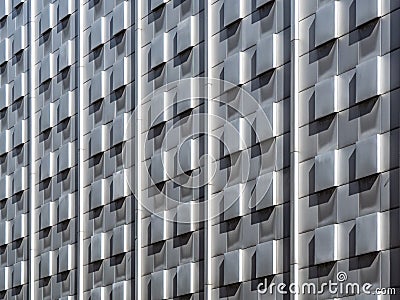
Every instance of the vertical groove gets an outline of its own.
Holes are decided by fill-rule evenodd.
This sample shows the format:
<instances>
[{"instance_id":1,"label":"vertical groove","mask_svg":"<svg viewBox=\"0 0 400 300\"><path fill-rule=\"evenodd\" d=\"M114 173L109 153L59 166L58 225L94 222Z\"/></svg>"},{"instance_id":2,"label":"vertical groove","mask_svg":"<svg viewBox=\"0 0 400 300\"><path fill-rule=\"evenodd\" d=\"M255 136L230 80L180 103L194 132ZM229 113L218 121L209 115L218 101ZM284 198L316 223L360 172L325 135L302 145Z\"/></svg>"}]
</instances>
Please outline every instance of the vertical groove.
<instances>
[{"instance_id":1,"label":"vertical groove","mask_svg":"<svg viewBox=\"0 0 400 300\"><path fill-rule=\"evenodd\" d=\"M77 72L78 80L78 108L79 106L78 115L78 130L79 136L78 141L78 165L79 163L78 174L79 181L78 188L78 198L76 202L78 207L78 214L77 218L79 227L77 251L78 255L78 263L77 267L78 277L78 299L83 299L84 285L84 276L83 267L84 263L83 259L84 255L83 250L83 240L84 232L82 199L84 199L83 190L83 156L82 152L83 150L82 146L83 136L83 123L84 121L82 117L83 113L83 101L82 97L83 81L82 82L84 68L83 63L83 35L82 24L83 19L82 8L85 0L77 0L77 12L78 16L77 21L77 26L79 31L76 49L79 49L78 68L80 72Z\"/></svg>"},{"instance_id":2,"label":"vertical groove","mask_svg":"<svg viewBox=\"0 0 400 300\"><path fill-rule=\"evenodd\" d=\"M299 178L298 161L298 107L299 103L298 94L298 79L299 75L298 54L299 33L298 24L298 16L300 1L298 0L291 0L291 93L291 110L290 115L291 129L290 127L291 135L290 165L291 171L291 195L290 199L291 217L291 243L290 248L291 258L290 283L298 285L298 225L298 182ZM298 294L292 294L291 299L298 299Z\"/></svg>"},{"instance_id":3,"label":"vertical groove","mask_svg":"<svg viewBox=\"0 0 400 300\"><path fill-rule=\"evenodd\" d=\"M136 5L135 12L135 58L136 62L135 66L135 86L136 94L134 115L132 117L138 120L135 134L135 143L134 147L136 151L135 157L134 174L135 176L133 181L135 184L134 190L135 200L135 211L136 219L135 226L136 228L135 255L136 264L135 262L135 299L142 299L142 290L141 279L142 261L141 256L142 234L141 236L142 228L141 224L142 220L141 207L140 203L141 199L141 163L141 99L142 95L141 88L141 45L141 32L142 28L141 24L141 13L142 9L141 5L141 1L135 1Z\"/></svg>"},{"instance_id":4,"label":"vertical groove","mask_svg":"<svg viewBox=\"0 0 400 300\"><path fill-rule=\"evenodd\" d=\"M205 272L206 279L205 282L205 299L211 299L212 284L211 263L211 245L212 241L211 230L211 206L209 202L211 198L211 189L209 180L211 180L211 157L212 149L210 129L211 129L210 118L210 114L212 114L212 105L210 101L207 101L206 105L207 121L207 158L206 164L207 176L206 180L207 188L206 200L205 225L206 229L205 240L205 259L206 257ZM205 27L205 44L206 65L207 91L207 95L206 99L209 100L210 94L211 82L210 78L211 74L211 49L212 45L211 40L211 22L212 18L210 16L212 0L208 0L205 6L205 16L208 18L204 25Z\"/></svg>"},{"instance_id":5,"label":"vertical groove","mask_svg":"<svg viewBox=\"0 0 400 300\"><path fill-rule=\"evenodd\" d=\"M34 22L35 18L34 11L34 2L37 0L31 0L28 4L28 11L29 17L28 22L28 26L30 41L29 40L30 46L28 51L30 51L29 62L30 67L28 73L31 80L28 80L29 90L29 94L28 99L31 99L28 103L30 114L29 118L30 130L30 162L29 166L30 172L30 189L29 222L30 226L29 233L29 243L30 247L29 260L30 269L29 276L29 299L35 300L35 277L34 279L35 271L35 228L34 224L36 219L35 212L36 195L35 194L36 174L35 161L36 154L34 145L36 136L35 129L35 116L36 92L35 94L36 81L35 62L36 58L35 35L35 27Z\"/></svg>"}]
</instances>

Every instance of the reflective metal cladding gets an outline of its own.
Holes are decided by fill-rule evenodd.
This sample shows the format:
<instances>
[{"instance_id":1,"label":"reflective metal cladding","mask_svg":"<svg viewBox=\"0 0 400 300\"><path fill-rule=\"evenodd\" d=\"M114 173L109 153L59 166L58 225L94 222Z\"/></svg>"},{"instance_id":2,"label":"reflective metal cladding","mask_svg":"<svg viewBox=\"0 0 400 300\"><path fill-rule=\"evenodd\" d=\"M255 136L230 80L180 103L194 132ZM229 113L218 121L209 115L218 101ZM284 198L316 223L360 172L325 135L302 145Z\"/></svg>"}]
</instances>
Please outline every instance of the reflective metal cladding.
<instances>
[{"instance_id":1,"label":"reflective metal cladding","mask_svg":"<svg viewBox=\"0 0 400 300\"><path fill-rule=\"evenodd\" d=\"M382 0L84 0L1 0L0 5L0 299L236 299L285 298L282 294L263 295L258 287L262 282L265 292L279 283L301 285L337 281L371 285L371 290L399 287L398 262L400 258L399 213L399 122L400 2ZM292 299L326 299L354 297L354 293L324 291L321 295L288 295Z\"/></svg>"}]
</instances>

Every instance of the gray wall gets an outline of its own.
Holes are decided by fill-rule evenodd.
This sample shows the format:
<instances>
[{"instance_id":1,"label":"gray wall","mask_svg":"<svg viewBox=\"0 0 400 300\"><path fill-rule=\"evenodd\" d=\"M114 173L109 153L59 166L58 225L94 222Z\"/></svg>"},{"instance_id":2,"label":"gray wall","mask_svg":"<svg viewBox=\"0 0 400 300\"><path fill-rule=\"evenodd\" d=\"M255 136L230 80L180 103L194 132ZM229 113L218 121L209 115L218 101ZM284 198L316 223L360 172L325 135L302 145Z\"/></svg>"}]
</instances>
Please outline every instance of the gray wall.
<instances>
[{"instance_id":1,"label":"gray wall","mask_svg":"<svg viewBox=\"0 0 400 300\"><path fill-rule=\"evenodd\" d=\"M399 287L399 171L400 3L396 0L149 0L140 1L106 0L3 0L0 4L0 299L169 299L181 297L185 299L318 299L314 296L258 296L257 285L265 280L275 283L320 283L336 279L337 272L346 272L349 282L371 283L374 287ZM352 297L325 293L319 299Z\"/></svg>"}]
</instances>

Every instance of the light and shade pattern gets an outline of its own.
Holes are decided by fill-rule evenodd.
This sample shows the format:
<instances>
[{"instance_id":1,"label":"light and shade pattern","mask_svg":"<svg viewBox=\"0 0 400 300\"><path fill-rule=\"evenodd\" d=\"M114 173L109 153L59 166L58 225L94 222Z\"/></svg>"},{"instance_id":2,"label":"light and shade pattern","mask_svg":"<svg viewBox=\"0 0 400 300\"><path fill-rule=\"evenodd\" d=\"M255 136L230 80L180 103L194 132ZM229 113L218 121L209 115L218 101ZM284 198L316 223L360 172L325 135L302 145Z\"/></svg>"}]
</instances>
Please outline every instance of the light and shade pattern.
<instances>
[{"instance_id":1,"label":"light and shade pattern","mask_svg":"<svg viewBox=\"0 0 400 300\"><path fill-rule=\"evenodd\" d=\"M351 282L370 283L375 287L400 287L399 140L400 88L400 2L395 0L0 0L0 299L335 299L366 299L361 296L324 294L318 296L258 295L257 285L267 279L268 283L320 283L335 280L339 271L346 272ZM368 299L387 299L375 295Z\"/></svg>"}]
</instances>

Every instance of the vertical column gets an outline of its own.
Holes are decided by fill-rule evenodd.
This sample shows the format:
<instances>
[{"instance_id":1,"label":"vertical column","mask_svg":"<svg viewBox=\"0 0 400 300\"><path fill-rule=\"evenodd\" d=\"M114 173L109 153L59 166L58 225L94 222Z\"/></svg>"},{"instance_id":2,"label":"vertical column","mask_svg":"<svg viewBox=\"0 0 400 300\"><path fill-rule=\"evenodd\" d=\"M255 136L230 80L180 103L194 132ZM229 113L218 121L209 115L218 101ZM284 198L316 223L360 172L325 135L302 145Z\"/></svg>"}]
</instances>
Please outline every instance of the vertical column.
<instances>
[{"instance_id":1,"label":"vertical column","mask_svg":"<svg viewBox=\"0 0 400 300\"><path fill-rule=\"evenodd\" d=\"M77 252L78 256L76 258L78 275L77 286L77 294L79 299L83 299L85 288L84 257L84 248L85 226L83 217L84 203L87 199L84 195L83 189L85 181L84 180L85 173L84 166L84 161L85 157L84 154L85 146L83 143L83 139L84 131L83 133L85 119L83 118L84 100L83 86L84 82L85 66L83 61L85 45L85 37L83 34L84 26L83 28L84 21L83 6L86 1L84 0L76 0L75 2L78 6L77 14L78 14L77 22L78 40L77 46L78 62L78 85L79 83L78 94L75 101L76 106L78 109L78 131L79 135L78 142L78 153L79 161L78 159L79 168L78 179L79 177L78 189L79 189L77 202L78 222L78 247Z\"/></svg>"},{"instance_id":2,"label":"vertical column","mask_svg":"<svg viewBox=\"0 0 400 300\"><path fill-rule=\"evenodd\" d=\"M80 76L80 166L81 170L80 179L80 237L82 255L80 264L82 280L81 297L103 299L111 294L118 299L130 299L134 283L134 240L131 235L134 231L135 222L133 213L135 200L128 186L130 165L126 165L123 155L124 144L132 139L128 128L131 114L135 107L135 74L134 70L135 52L134 1L89 1L81 2L80 13L80 65L81 69Z\"/></svg>"},{"instance_id":3,"label":"vertical column","mask_svg":"<svg viewBox=\"0 0 400 300\"><path fill-rule=\"evenodd\" d=\"M0 270L1 274L0 295L6 298L18 297L27 299L32 289L29 285L29 260L31 252L30 223L32 219L29 213L33 186L29 175L35 171L30 162L33 144L30 128L32 121L30 101L29 77L31 64L29 60L31 47L28 42L31 40L30 5L29 1L15 1L7 0L0 3L0 30L1 34L0 47L0 141L0 220Z\"/></svg>"},{"instance_id":4,"label":"vertical column","mask_svg":"<svg viewBox=\"0 0 400 300\"><path fill-rule=\"evenodd\" d=\"M214 106L210 100L212 96L213 87L213 83L211 78L212 74L212 62L214 59L213 52L213 43L211 43L213 19L211 16L213 0L207 0L205 3L205 14L204 12L205 19L203 23L205 38L205 42L204 61L206 66L205 71L206 84L207 84L205 99L206 99L205 108L207 116L206 131L206 152L207 158L205 162L206 166L206 174L204 182L206 183L205 203L204 212L205 226L204 245L204 257L205 261L204 268L204 291L205 299L212 299L212 275L213 277L211 261L212 263L212 249L213 245L212 240L212 223L213 207L210 202L212 198L211 179L213 175L211 164L213 163L212 159L213 149L215 141L211 136L212 121L213 120L211 116L214 115Z\"/></svg>"},{"instance_id":5,"label":"vertical column","mask_svg":"<svg viewBox=\"0 0 400 300\"><path fill-rule=\"evenodd\" d=\"M211 3L208 17L212 20L209 29L210 56L209 61L210 77L223 79L223 82L215 81L209 101L211 108L209 112L211 118L209 131L213 140L209 151L214 161L211 165L214 175L210 184L209 203L214 206L208 211L214 213L211 223L209 243L212 279L211 298L223 298L233 294L243 297L249 296L258 297L257 285L267 279L276 284L287 282L290 272L287 251L289 245L290 203L288 189L290 170L290 87L286 79L290 77L290 1L239 1L223 0Z\"/></svg>"},{"instance_id":6,"label":"vertical column","mask_svg":"<svg viewBox=\"0 0 400 300\"><path fill-rule=\"evenodd\" d=\"M36 147L37 138L36 140L37 132L36 121L35 119L37 106L36 87L37 85L36 70L37 57L35 43L36 45L36 20L37 8L36 1L32 0L29 3L29 24L30 29L29 31L30 57L29 61L30 65L30 79L29 83L30 93L29 97L30 99L29 104L30 124L30 135L31 139L30 152L30 161L31 165L30 170L30 205L29 209L30 233L30 239L29 243L30 247L29 274L29 299L36 299L37 296L35 282L36 267L35 258L37 252L36 232L35 220L37 219L36 213L36 197L37 171L36 164L37 156L36 152L37 146Z\"/></svg>"},{"instance_id":7,"label":"vertical column","mask_svg":"<svg viewBox=\"0 0 400 300\"><path fill-rule=\"evenodd\" d=\"M136 59L135 67L135 90L136 90L134 102L135 100L136 108L134 114L130 117L135 120L135 138L133 142L133 148L135 149L134 166L130 174L134 174L134 180L130 181L135 184L130 189L134 192L135 198L134 210L135 224L135 292L135 299L143 299L143 293L141 281L142 273L142 265L145 261L142 257L142 251L143 231L141 219L142 219L142 209L141 205L142 201L142 164L141 164L143 155L141 145L143 144L142 137L142 97L142 74L143 70L142 63L143 58L142 55L142 44L143 26L142 22L144 7L143 1L135 1L135 47Z\"/></svg>"},{"instance_id":8,"label":"vertical column","mask_svg":"<svg viewBox=\"0 0 400 300\"><path fill-rule=\"evenodd\" d=\"M141 247L137 250L141 259L141 272L138 276L143 298L170 298L191 295L202 295L204 291L204 250L202 241L204 240L204 221L199 219L203 212L205 194L203 164L198 158L204 153L204 115L205 111L204 96L204 80L197 79L205 74L204 53L205 49L203 25L205 21L204 1L166 1L152 0L142 2L140 19L141 25L140 51L141 61L138 77L140 94L138 108L140 114L141 128L138 146L142 151L138 161L141 178L141 189L138 195L140 208L137 222L141 222ZM177 279L177 285L173 284L173 278Z\"/></svg>"},{"instance_id":9,"label":"vertical column","mask_svg":"<svg viewBox=\"0 0 400 300\"><path fill-rule=\"evenodd\" d=\"M30 258L36 269L32 282L37 298L52 298L71 297L76 295L76 267L75 258L76 254L78 220L75 211L78 189L77 182L78 178L77 147L78 140L77 133L77 114L75 101L78 87L77 77L76 34L76 7L74 1L59 1L50 3L38 1L34 1L31 12L33 19L31 30L35 33L31 45L35 49L31 56L34 61L32 75L30 80L35 101L30 102L35 108L32 112L33 121L35 165L35 198L31 213L36 218L33 225L34 235L35 251Z\"/></svg>"},{"instance_id":10,"label":"vertical column","mask_svg":"<svg viewBox=\"0 0 400 300\"><path fill-rule=\"evenodd\" d=\"M298 274L298 224L299 220L298 205L299 173L298 167L299 161L299 148L298 127L299 101L298 97L299 87L299 59L298 55L299 39L299 14L299 9L300 1L295 0L291 0L291 37L290 41L291 55L291 75L290 79L291 83L290 116L290 130L291 134L290 149L291 170L290 183L290 219L291 223L290 238L290 283L297 284L299 283ZM291 295L291 298L297 299L299 295Z\"/></svg>"},{"instance_id":11,"label":"vertical column","mask_svg":"<svg viewBox=\"0 0 400 300\"><path fill-rule=\"evenodd\" d=\"M297 212L297 253L306 253L292 262L298 265L298 283L317 283L335 280L338 272L345 272L349 282L370 283L374 287L388 287L392 278L388 280L389 257L395 258L399 254L392 249L393 245L390 240L393 219L398 220L398 209L394 208L392 195L397 193L398 171L398 156L389 159L394 144L398 145L398 127L391 116L398 113L397 106L393 106L399 87L399 80L392 66L399 63L398 43L390 37L394 20L399 13L399 5L386 5L384 1L377 0L365 1L349 1L315 1L313 5L299 5L298 10L299 41L298 48L298 113L297 117L298 137L298 183ZM367 266L361 261L368 261ZM331 297L327 291L326 296Z\"/></svg>"}]
</instances>

